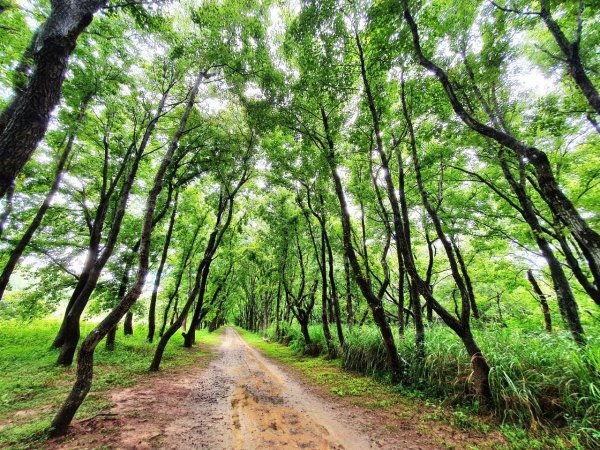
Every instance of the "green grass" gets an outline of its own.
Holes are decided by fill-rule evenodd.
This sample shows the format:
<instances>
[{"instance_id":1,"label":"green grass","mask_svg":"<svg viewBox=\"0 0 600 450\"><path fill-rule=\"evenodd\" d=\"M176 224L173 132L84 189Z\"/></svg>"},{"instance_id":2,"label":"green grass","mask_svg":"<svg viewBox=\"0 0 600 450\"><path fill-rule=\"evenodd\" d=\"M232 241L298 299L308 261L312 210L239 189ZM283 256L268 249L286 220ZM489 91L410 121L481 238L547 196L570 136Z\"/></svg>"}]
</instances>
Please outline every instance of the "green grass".
<instances>
[{"instance_id":1,"label":"green grass","mask_svg":"<svg viewBox=\"0 0 600 450\"><path fill-rule=\"evenodd\" d=\"M404 339L397 342L399 355L403 366L403 380L400 386L382 393L380 385L388 385L389 376L385 351L378 331L373 327L356 328L350 332L346 330L346 345L343 349L338 346L339 361L329 361L323 357L310 358L302 354L304 347L298 328L284 327L281 340L290 346L282 347L249 334L244 334L250 342L269 356L291 363L315 382L331 383L330 392L343 396L365 396L365 389L376 393L369 406L386 408L398 401L392 394L395 389L403 395L445 405L440 413L433 413L432 417L442 417L460 429L467 422L472 423L473 416L488 417L497 425L509 443L509 448L582 448L600 445L600 381L598 377L600 366L600 341L597 336L591 335L586 351L577 348L566 333L547 334L543 332L493 327L475 330L478 340L492 367L490 378L494 396L494 407L481 416L479 405L471 393L469 378L470 372L469 360L459 340L446 327L434 326L426 330L427 357L424 364L418 364L414 350L414 337L409 330ZM311 337L324 352L325 343L319 326L315 325L310 328ZM354 376L340 375L333 367L368 375L371 382L365 382ZM275 341L277 337L272 327L265 332L269 341ZM449 417L443 412L450 404L456 409Z\"/></svg>"},{"instance_id":2,"label":"green grass","mask_svg":"<svg viewBox=\"0 0 600 450\"><path fill-rule=\"evenodd\" d=\"M0 323L0 447L26 448L37 439L41 438L54 413L69 392L75 377L75 364L70 368L56 366L57 351L49 349L59 326L59 321L39 320L28 323L9 321ZM147 370L156 346L145 341L146 329L142 326L136 326L133 336L123 336L122 329L118 332L115 351L108 351L102 342L95 353L95 371L93 388L78 412L76 418L92 417L110 406L101 393L113 388L131 386L149 374ZM190 350L182 347L183 339L178 332L171 340L165 352L161 369L165 370L174 367L198 363L199 359L210 354L196 347ZM197 333L197 341L202 344L215 345L219 339L218 333L209 333L203 330ZM93 328L93 324L85 323L82 328L82 337Z\"/></svg>"}]
</instances>

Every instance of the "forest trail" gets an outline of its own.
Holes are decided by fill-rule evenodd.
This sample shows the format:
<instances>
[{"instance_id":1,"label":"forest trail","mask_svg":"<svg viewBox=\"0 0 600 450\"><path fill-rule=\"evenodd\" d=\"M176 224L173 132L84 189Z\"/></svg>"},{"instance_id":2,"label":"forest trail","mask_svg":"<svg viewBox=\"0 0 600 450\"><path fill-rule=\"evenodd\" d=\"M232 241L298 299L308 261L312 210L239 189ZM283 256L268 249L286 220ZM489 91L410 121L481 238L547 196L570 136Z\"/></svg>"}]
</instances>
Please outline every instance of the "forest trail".
<instances>
[{"instance_id":1,"label":"forest trail","mask_svg":"<svg viewBox=\"0 0 600 450\"><path fill-rule=\"evenodd\" d=\"M75 422L68 436L47 442L47 449L85 449L107 448L130 449L234 449L238 450L279 449L358 449L436 449L444 447L435 443L440 430L423 430L416 418L409 419L391 433L393 419L361 406L352 405L303 381L263 356L244 341L235 329L227 327L223 332L214 357L207 367L195 366L169 373L162 372L131 388L113 391L108 400L114 405L109 412L91 419ZM466 446L470 439L466 435L458 436L443 430L445 436Z\"/></svg>"},{"instance_id":2,"label":"forest trail","mask_svg":"<svg viewBox=\"0 0 600 450\"><path fill-rule=\"evenodd\" d=\"M336 412L310 393L291 377L248 345L232 327L224 330L223 339L218 351L218 357L209 366L199 381L198 391L189 398L190 413L186 419L172 424L157 446L161 448L197 448L201 441L203 449L267 449L290 448L323 449L364 449L370 447L370 443L337 418ZM175 440L170 439L175 435L180 437Z\"/></svg>"}]
</instances>

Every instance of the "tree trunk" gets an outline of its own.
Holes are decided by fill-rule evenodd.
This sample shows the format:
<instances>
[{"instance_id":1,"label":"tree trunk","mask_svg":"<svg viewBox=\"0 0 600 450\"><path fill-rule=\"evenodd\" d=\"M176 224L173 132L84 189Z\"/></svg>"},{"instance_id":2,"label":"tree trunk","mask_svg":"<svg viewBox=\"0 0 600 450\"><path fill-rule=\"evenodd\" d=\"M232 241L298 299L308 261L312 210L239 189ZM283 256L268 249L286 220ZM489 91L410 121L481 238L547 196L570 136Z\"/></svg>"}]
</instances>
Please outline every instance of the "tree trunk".
<instances>
[{"instance_id":1,"label":"tree trunk","mask_svg":"<svg viewBox=\"0 0 600 450\"><path fill-rule=\"evenodd\" d=\"M541 306L542 311L544 318L545 328L548 332L552 333L552 324L550 312L546 296L541 289L531 270L527 270L527 276L528 280L532 286L534 292L537 296Z\"/></svg>"},{"instance_id":2,"label":"tree trunk","mask_svg":"<svg viewBox=\"0 0 600 450\"><path fill-rule=\"evenodd\" d=\"M69 59L79 36L92 21L95 13L106 4L106 0L86 0L77 2L53 1L50 14L41 28L34 36L33 70L29 78L27 86L15 95L9 104L0 115L0 198L3 197L44 136L53 110L59 103L62 86L67 72Z\"/></svg>"},{"instance_id":3,"label":"tree trunk","mask_svg":"<svg viewBox=\"0 0 600 450\"><path fill-rule=\"evenodd\" d=\"M521 158L525 158L534 169L541 196L553 212L571 232L580 247L590 266L592 273L597 273L600 269L600 236L581 216L573 204L562 191L553 171L548 157L543 151L522 142L509 133L482 123L469 114L457 95L448 74L424 55L421 46L417 25L409 9L408 0L402 0L403 14L411 31L414 48L419 64L434 74L444 89L453 109L462 121L473 130L485 137L492 139L503 146L512 150Z\"/></svg>"},{"instance_id":4,"label":"tree trunk","mask_svg":"<svg viewBox=\"0 0 600 450\"><path fill-rule=\"evenodd\" d=\"M416 283L411 283L410 289L411 295L411 302L415 325L415 338L416 352L417 356L421 362L424 360L426 352L425 345L425 333L422 314L421 304L419 298L419 290Z\"/></svg>"},{"instance_id":5,"label":"tree trunk","mask_svg":"<svg viewBox=\"0 0 600 450\"><path fill-rule=\"evenodd\" d=\"M567 65L569 73L587 99L591 107L595 110L597 114L600 114L600 96L594 85L587 75L585 68L580 56L580 34L573 43L569 42L563 31L550 13L549 4L548 0L540 0L541 9L539 14L558 45L565 59L564 61Z\"/></svg>"},{"instance_id":6,"label":"tree trunk","mask_svg":"<svg viewBox=\"0 0 600 450\"><path fill-rule=\"evenodd\" d=\"M194 245L201 227L200 223L196 226L192 240L187 249L181 262L180 268L177 274L174 291L169 297L167 305L164 312L162 325L159 334L162 338L167 323L169 311L174 298L175 302L173 308L176 312L178 301L180 288L182 279L185 272L188 261L192 255ZM171 324L174 322L174 318L169 323Z\"/></svg>"},{"instance_id":7,"label":"tree trunk","mask_svg":"<svg viewBox=\"0 0 600 450\"><path fill-rule=\"evenodd\" d=\"M125 316L124 327L123 326L124 335L132 335L134 334L133 325L133 313L130 311L128 311Z\"/></svg>"},{"instance_id":8,"label":"tree trunk","mask_svg":"<svg viewBox=\"0 0 600 450\"><path fill-rule=\"evenodd\" d=\"M490 368L486 360L471 334L470 330L468 330L460 336L460 337L471 359L472 373L472 380L475 393L477 396L487 402L492 398L489 378Z\"/></svg>"},{"instance_id":9,"label":"tree trunk","mask_svg":"<svg viewBox=\"0 0 600 450\"><path fill-rule=\"evenodd\" d=\"M471 362L477 386L476 391L483 402L489 403L493 402L488 378L482 376L485 367L489 370L486 359L479 350L471 334L470 321L470 311L471 307L466 290L452 254L452 247L445 239L443 243L451 266L454 279L461 291L461 301L462 299L460 318L454 316L433 297L429 283L430 275L428 270L427 281L422 280L416 268L410 248L406 246L403 248L405 265L412 283L417 283L420 294L424 296L427 303L462 340L467 350L472 357ZM403 79L401 85L401 95L402 111L407 124L409 138L416 171L417 182L421 196L429 213L432 209L428 203L426 193L422 186L423 182L420 174L416 151L416 140L412 123L407 106ZM445 237L436 214L430 215L440 238Z\"/></svg>"},{"instance_id":10,"label":"tree trunk","mask_svg":"<svg viewBox=\"0 0 600 450\"><path fill-rule=\"evenodd\" d=\"M323 234L323 230L321 230L320 262L319 267L322 281L321 288L321 300L322 312L321 317L323 330L328 350L328 355L332 358L335 354L331 332L329 325L328 312L328 281L326 264L325 239Z\"/></svg>"},{"instance_id":11,"label":"tree trunk","mask_svg":"<svg viewBox=\"0 0 600 450\"><path fill-rule=\"evenodd\" d=\"M530 199L525 189L526 176L523 163L519 160L519 181L514 177L506 160L504 151L500 150L499 158L504 175L517 198L521 207L520 213L531 229L535 240L542 253L548 265L559 306L559 310L569 329L575 341L580 345L585 345L584 332L579 316L578 307L567 277L560 262L556 256L549 242L544 238L544 234Z\"/></svg>"},{"instance_id":12,"label":"tree trunk","mask_svg":"<svg viewBox=\"0 0 600 450\"><path fill-rule=\"evenodd\" d=\"M178 330L184 326L184 323L187 316L200 287L200 281L203 268L203 263L200 263L196 274L194 287L188 295L188 298L185 304L177 318L173 322L161 337L157 345L153 359L148 371L155 372L159 370L165 348L171 338Z\"/></svg>"},{"instance_id":13,"label":"tree trunk","mask_svg":"<svg viewBox=\"0 0 600 450\"><path fill-rule=\"evenodd\" d=\"M69 309L64 321L64 328L61 326L63 341L57 363L61 365L67 366L72 364L73 359L80 335L80 319L95 289L104 267L112 254L117 241L129 196L132 187L135 179L141 158L144 155L138 151L133 161L131 171L124 183L118 205L114 215L113 222L105 245L98 257L92 257L93 265L85 282L78 295L72 303L72 307Z\"/></svg>"},{"instance_id":14,"label":"tree trunk","mask_svg":"<svg viewBox=\"0 0 600 450\"><path fill-rule=\"evenodd\" d=\"M117 325L112 328L111 328L106 337L106 349L112 352L115 348L116 335L117 333L118 325Z\"/></svg>"},{"instance_id":15,"label":"tree trunk","mask_svg":"<svg viewBox=\"0 0 600 450\"><path fill-rule=\"evenodd\" d=\"M383 339L386 350L393 383L399 382L401 373L400 363L396 347L391 330L380 299L374 294L369 282L364 276L361 269L352 244L350 215L341 179L337 171L335 160L334 143L330 133L328 119L324 109L321 107L321 113L323 125L327 138L328 147L326 155L334 183L335 190L340 206L340 216L342 224L344 248L357 283L368 303L372 311L374 320L379 329Z\"/></svg>"},{"instance_id":16,"label":"tree trunk","mask_svg":"<svg viewBox=\"0 0 600 450\"><path fill-rule=\"evenodd\" d=\"M276 339L279 340L280 338L280 313L281 291L281 279L279 279L278 283L278 287L276 301L276 308L275 313L276 327L275 331Z\"/></svg>"},{"instance_id":17,"label":"tree trunk","mask_svg":"<svg viewBox=\"0 0 600 450\"><path fill-rule=\"evenodd\" d=\"M198 300L197 300L193 316L187 331L184 335L184 342L183 346L186 348L191 348L195 342L195 332L200 322L200 319L204 302L204 296L210 271L210 262L205 259L202 264L203 268L200 278L201 279L199 289L197 294Z\"/></svg>"},{"instance_id":18,"label":"tree trunk","mask_svg":"<svg viewBox=\"0 0 600 450\"><path fill-rule=\"evenodd\" d=\"M354 314L352 300L351 283L349 262L347 257L344 252L344 268L345 276L346 298L346 303L347 319L348 327L352 328L354 324Z\"/></svg>"},{"instance_id":19,"label":"tree trunk","mask_svg":"<svg viewBox=\"0 0 600 450\"><path fill-rule=\"evenodd\" d=\"M403 259L410 259L412 262L412 255L411 246L408 233L408 224L404 224L401 210L393 183L389 166L389 159L384 150L380 125L376 106L367 74L366 63L362 46L358 32L356 30L355 38L358 50L360 61L361 76L365 90L367 102L371 115L376 144L376 150L379 155L383 169L386 191L392 210L395 243L398 256L398 261L400 265ZM419 303L417 295L417 299L413 299L413 303ZM397 363L398 377L400 368L398 361ZM405 258L400 258L402 254ZM422 329L422 320L420 325Z\"/></svg>"},{"instance_id":20,"label":"tree trunk","mask_svg":"<svg viewBox=\"0 0 600 450\"><path fill-rule=\"evenodd\" d=\"M147 342L153 342L155 332L156 320L155 316L156 314L156 306L158 291L160 285L162 274L167 257L176 218L178 201L178 191L175 196L174 204L161 256L155 279L149 307L148 320L148 329Z\"/></svg>"},{"instance_id":21,"label":"tree trunk","mask_svg":"<svg viewBox=\"0 0 600 450\"><path fill-rule=\"evenodd\" d=\"M156 126L163 113L170 91L175 83L170 83L162 94L156 112L146 127L139 146L135 151L130 171L124 182L108 236L102 252L99 252L99 248L104 220L117 182L124 170L126 165L122 165L107 192L103 191L102 200L97 211L93 229L88 258L84 270L86 277L80 277L79 283L71 297L64 319L56 339L54 345L61 344L61 351L58 362L62 365L71 365L80 333L71 331L79 327L79 320L95 288L102 271L111 256L117 241L129 196L142 158ZM105 165L103 175L105 184L107 168ZM108 162L107 148L105 150L105 164ZM173 153L178 146L177 142L173 145ZM151 220L150 226L154 227L155 221ZM69 335L65 334L67 330L71 330ZM163 179L160 183L162 190Z\"/></svg>"},{"instance_id":22,"label":"tree trunk","mask_svg":"<svg viewBox=\"0 0 600 450\"><path fill-rule=\"evenodd\" d=\"M74 145L77 129L83 121L88 104L91 99L91 95L87 95L82 101L76 121L75 127L70 134L66 145L59 159L56 170L56 174L53 183L42 204L36 214L19 241L10 254L9 258L0 276L0 300L1 300L14 270L24 251L29 244L34 234L40 226L45 215L51 205L53 199L59 187L68 160ZM3 226L1 223L0 233ZM8 198L11 199L12 195Z\"/></svg>"},{"instance_id":23,"label":"tree trunk","mask_svg":"<svg viewBox=\"0 0 600 450\"><path fill-rule=\"evenodd\" d=\"M13 206L13 201L15 185L14 180L7 189L6 196L5 208L0 216L0 238L1 238L6 228L9 216L12 212Z\"/></svg>"},{"instance_id":24,"label":"tree trunk","mask_svg":"<svg viewBox=\"0 0 600 450\"><path fill-rule=\"evenodd\" d=\"M308 327L308 319L304 319L300 320L299 319L301 330L301 332L307 348L310 349L311 345L311 340Z\"/></svg>"},{"instance_id":25,"label":"tree trunk","mask_svg":"<svg viewBox=\"0 0 600 450\"><path fill-rule=\"evenodd\" d=\"M336 328L339 342L341 347L343 348L345 341L342 326L342 321L336 282L335 279L333 253L329 237L325 228L324 233L325 240L327 247L328 255L329 277L329 282L331 293L331 301L333 305L335 316Z\"/></svg>"},{"instance_id":26,"label":"tree trunk","mask_svg":"<svg viewBox=\"0 0 600 450\"><path fill-rule=\"evenodd\" d=\"M51 429L51 435L64 435L75 414L91 388L93 373L93 357L96 346L104 337L122 318L141 295L146 276L148 271L151 235L153 226L153 218L157 200L163 186L163 180L179 143L180 138L184 133L188 118L194 105L201 82L205 75L202 71L197 77L194 86L190 92L187 104L178 128L174 135L157 171L149 194L147 199L140 242L139 263L135 281L130 291L92 332L86 338L81 345L78 356L77 378L69 395L52 422Z\"/></svg>"},{"instance_id":27,"label":"tree trunk","mask_svg":"<svg viewBox=\"0 0 600 450\"><path fill-rule=\"evenodd\" d=\"M472 315L474 319L479 319L480 316L474 293L474 291L471 279L469 275L467 266L463 258L459 248L457 244L451 239L452 246L453 246L457 261L458 261L465 284L468 292Z\"/></svg>"}]
</instances>

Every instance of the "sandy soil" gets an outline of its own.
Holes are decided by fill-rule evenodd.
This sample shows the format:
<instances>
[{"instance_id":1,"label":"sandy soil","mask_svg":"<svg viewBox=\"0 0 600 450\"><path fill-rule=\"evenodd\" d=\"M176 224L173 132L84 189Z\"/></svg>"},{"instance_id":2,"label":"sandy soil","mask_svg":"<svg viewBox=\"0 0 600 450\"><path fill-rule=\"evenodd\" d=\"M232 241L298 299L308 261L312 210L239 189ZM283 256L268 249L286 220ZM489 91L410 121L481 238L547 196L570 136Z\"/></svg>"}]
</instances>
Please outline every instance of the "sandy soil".
<instances>
[{"instance_id":1,"label":"sandy soil","mask_svg":"<svg viewBox=\"0 0 600 450\"><path fill-rule=\"evenodd\" d=\"M56 449L93 448L146 449L284 449L426 449L443 448L439 443L440 434L459 448L478 443L482 436L458 435L453 431L441 429L425 430L417 418L399 421L377 411L367 410L339 399L324 391L308 386L294 375L285 371L253 349L231 328L226 328L216 356L207 368L195 367L179 373L161 374L131 388L113 392L109 399L115 406L106 414L84 421L76 422L67 437L48 442L47 448Z\"/></svg>"}]
</instances>

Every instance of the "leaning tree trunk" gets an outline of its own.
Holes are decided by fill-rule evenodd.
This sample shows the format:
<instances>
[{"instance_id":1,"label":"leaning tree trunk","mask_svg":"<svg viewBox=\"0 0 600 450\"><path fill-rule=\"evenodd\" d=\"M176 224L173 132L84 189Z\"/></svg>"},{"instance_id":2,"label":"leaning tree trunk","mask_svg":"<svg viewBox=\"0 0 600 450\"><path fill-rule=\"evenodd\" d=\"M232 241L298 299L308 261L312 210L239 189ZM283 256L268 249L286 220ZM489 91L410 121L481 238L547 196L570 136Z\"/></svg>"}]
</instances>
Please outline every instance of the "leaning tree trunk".
<instances>
[{"instance_id":1,"label":"leaning tree trunk","mask_svg":"<svg viewBox=\"0 0 600 450\"><path fill-rule=\"evenodd\" d=\"M118 326L118 324L111 328L106 337L106 349L112 352L115 348L116 337Z\"/></svg>"},{"instance_id":2,"label":"leaning tree trunk","mask_svg":"<svg viewBox=\"0 0 600 450\"><path fill-rule=\"evenodd\" d=\"M202 260L200 262L196 271L193 287L188 292L188 298L182 310L166 331L161 337L158 344L151 364L149 368L150 371L158 371L166 345L177 330L183 327L185 332L185 322L194 300L201 294L203 296L212 260L215 252L219 246L224 234L227 230L231 222L233 215L233 194L229 199L229 204L220 202L217 214L217 219L209 237ZM186 333L184 333L184 337L187 341L189 333L193 333L195 329L193 322ZM221 227L224 210L227 205L229 208L226 220ZM201 310L203 304L197 304L196 309ZM191 285L191 267L189 284ZM238 192L240 184L234 191ZM202 317L199 311L198 320Z\"/></svg>"},{"instance_id":3,"label":"leaning tree trunk","mask_svg":"<svg viewBox=\"0 0 600 450\"><path fill-rule=\"evenodd\" d=\"M91 97L91 95L87 95L82 101L76 121L75 129L70 134L65 147L60 157L57 165L55 178L52 185L43 202L30 224L15 247L10 254L9 258L0 276L0 300L1 300L13 272L24 251L29 244L34 234L40 226L45 215L51 205L53 199L57 192L74 144L78 126L82 123Z\"/></svg>"},{"instance_id":4,"label":"leaning tree trunk","mask_svg":"<svg viewBox=\"0 0 600 450\"><path fill-rule=\"evenodd\" d=\"M480 398L487 399L491 399L492 395L489 380L490 368L485 357L476 343L471 333L470 329L463 330L459 335L464 345L471 360L471 366L473 371L472 376L472 380L475 392Z\"/></svg>"},{"instance_id":5,"label":"leaning tree trunk","mask_svg":"<svg viewBox=\"0 0 600 450\"><path fill-rule=\"evenodd\" d=\"M447 73L432 61L426 57L421 46L418 28L409 8L409 0L402 0L403 14L412 35L413 45L419 64L434 74L444 89L454 111L465 124L479 134L495 141L503 146L512 150L521 158L525 158L535 171L535 175L542 198L573 235L586 259L592 273L600 273L600 234L591 228L562 190L557 180L547 155L537 148L528 145L507 132L484 124L471 115L460 100Z\"/></svg>"},{"instance_id":6,"label":"leaning tree trunk","mask_svg":"<svg viewBox=\"0 0 600 450\"><path fill-rule=\"evenodd\" d=\"M135 281L130 291L83 341L78 354L77 378L70 393L51 423L51 434L55 436L65 434L75 414L87 395L92 385L93 373L93 360L94 352L98 344L105 336L122 318L141 295L149 265L151 235L153 226L153 218L157 200L163 186L164 177L178 147L179 141L185 130L188 118L194 105L201 81L205 74L201 72L197 77L188 99L186 109L180 121L179 128L175 133L156 173L153 184L147 199L140 242L139 263Z\"/></svg>"},{"instance_id":7,"label":"leaning tree trunk","mask_svg":"<svg viewBox=\"0 0 600 450\"><path fill-rule=\"evenodd\" d=\"M233 215L234 200L235 196L243 184L247 181L245 171L240 181L231 194L221 198L217 214L217 220L208 241L203 258L203 267L201 283L198 292L198 299L192 320L188 330L184 337L184 347L191 348L195 341L195 331L199 324L202 317L202 310L206 288L212 262L213 262L215 253L221 244L223 237L230 225ZM223 223L223 218L227 208L227 215Z\"/></svg>"},{"instance_id":8,"label":"leaning tree trunk","mask_svg":"<svg viewBox=\"0 0 600 450\"><path fill-rule=\"evenodd\" d=\"M61 327L53 345L60 346L61 351L57 362L62 365L71 365L79 338L79 324L80 318L95 288L104 267L111 255L116 244L127 203L141 160L159 120L162 116L170 91L174 84L170 83L163 92L154 115L148 124L133 158L132 166L120 192L120 197L107 240L101 253L99 247L103 223L112 194L104 196L103 201L99 207L94 224L93 242L84 271L75 290L70 299ZM112 183L116 183L123 172L125 165L123 165ZM156 223L151 220L151 228Z\"/></svg>"},{"instance_id":9,"label":"leaning tree trunk","mask_svg":"<svg viewBox=\"0 0 600 450\"><path fill-rule=\"evenodd\" d=\"M5 207L0 217L0 240L6 228L9 216L12 212L13 206L13 201L15 185L14 181L7 189L6 196L6 200Z\"/></svg>"},{"instance_id":10,"label":"leaning tree trunk","mask_svg":"<svg viewBox=\"0 0 600 450\"><path fill-rule=\"evenodd\" d=\"M397 383L400 379L401 371L399 358L392 332L386 317L382 302L373 292L369 282L365 277L361 269L355 252L352 243L352 236L350 216L348 206L341 179L337 171L337 167L335 162L334 143L330 133L328 119L324 109L321 107L321 113L323 125L327 138L328 149L324 149L327 153L327 158L330 168L334 184L336 194L340 207L340 216L342 225L344 249L358 285L372 311L374 321L378 328L382 336L386 350L390 369L392 376L392 382Z\"/></svg>"},{"instance_id":11,"label":"leaning tree trunk","mask_svg":"<svg viewBox=\"0 0 600 450\"><path fill-rule=\"evenodd\" d=\"M195 333L200 323L208 278L210 271L211 258L203 261L203 270L201 274L201 280L199 290L197 294L198 299L195 308L188 330L184 335L184 348L191 348L195 342Z\"/></svg>"},{"instance_id":12,"label":"leaning tree trunk","mask_svg":"<svg viewBox=\"0 0 600 450\"><path fill-rule=\"evenodd\" d=\"M344 258L344 272L345 278L346 300L346 305L347 319L348 327L352 328L354 324L354 313L352 301L351 282L349 262L347 257L344 252L343 260Z\"/></svg>"},{"instance_id":13,"label":"leaning tree trunk","mask_svg":"<svg viewBox=\"0 0 600 450\"><path fill-rule=\"evenodd\" d=\"M318 264L322 282L321 287L321 313L322 327L326 343L328 354L332 358L335 352L334 349L331 332L329 325L328 312L328 281L326 263L326 246L323 227L321 225L321 234L320 247L318 250L312 230L310 232L315 252L315 257ZM307 216L308 225L310 226L309 216Z\"/></svg>"},{"instance_id":14,"label":"leaning tree trunk","mask_svg":"<svg viewBox=\"0 0 600 450\"><path fill-rule=\"evenodd\" d=\"M26 87L15 95L9 104L0 115L0 198L3 197L44 136L53 110L59 103L62 86L67 72L69 59L79 36L92 21L95 13L106 4L106 0L89 0L73 1L57 0L51 2L52 8L49 16L41 28L34 36L33 69Z\"/></svg>"},{"instance_id":15,"label":"leaning tree trunk","mask_svg":"<svg viewBox=\"0 0 600 450\"><path fill-rule=\"evenodd\" d=\"M157 345L153 359L149 368L149 371L154 372L159 370L165 348L172 336L182 327L192 305L197 295L200 288L200 285L205 263L203 259L199 265L197 270L193 289L189 292L187 300L178 317L173 321L169 327L161 337Z\"/></svg>"},{"instance_id":16,"label":"leaning tree trunk","mask_svg":"<svg viewBox=\"0 0 600 450\"><path fill-rule=\"evenodd\" d=\"M134 159L131 171L124 183L118 205L116 210L111 228L105 245L97 259L96 259L83 287L74 301L65 318L61 331L63 331L63 341L57 361L58 364L68 366L72 363L80 335L80 319L93 293L100 278L103 269L110 257L116 245L130 192L132 188L142 155L142 152L138 151Z\"/></svg>"},{"instance_id":17,"label":"leaning tree trunk","mask_svg":"<svg viewBox=\"0 0 600 450\"><path fill-rule=\"evenodd\" d=\"M410 294L412 309L415 325L415 340L417 356L422 362L424 360L426 351L425 346L425 333L418 287L416 281L410 284Z\"/></svg>"},{"instance_id":18,"label":"leaning tree trunk","mask_svg":"<svg viewBox=\"0 0 600 450\"><path fill-rule=\"evenodd\" d=\"M164 333L168 319L170 309L174 299L175 299L174 311L176 310L178 301L179 291L184 273L185 273L187 264L189 259L192 255L196 240L201 227L200 223L195 229L192 240L188 247L180 264L180 267L176 278L175 287L169 298L163 314L163 319L160 331L158 336L162 337ZM174 319L169 323L173 324Z\"/></svg>"},{"instance_id":19,"label":"leaning tree trunk","mask_svg":"<svg viewBox=\"0 0 600 450\"><path fill-rule=\"evenodd\" d=\"M547 332L552 333L552 325L551 316L548 303L545 295L541 289L530 268L527 272L527 276L528 280L532 286L534 292L538 297L544 318L545 328Z\"/></svg>"},{"instance_id":20,"label":"leaning tree trunk","mask_svg":"<svg viewBox=\"0 0 600 450\"><path fill-rule=\"evenodd\" d=\"M530 199L528 196L524 186L525 180L524 167L521 161L519 164L520 182L515 179L505 158L504 152L501 150L499 154L500 163L505 177L517 198L521 207L520 213L526 222L530 227L536 242L549 268L554 289L556 293L559 306L559 310L567 325L575 341L580 345L585 345L584 331L581 323L577 304L568 279L559 260L556 256L549 242L545 239L544 234Z\"/></svg>"},{"instance_id":21,"label":"leaning tree trunk","mask_svg":"<svg viewBox=\"0 0 600 450\"><path fill-rule=\"evenodd\" d=\"M568 72L579 87L593 109L600 115L600 96L597 90L588 76L584 65L580 55L580 44L581 32L579 31L575 42L570 42L550 12L548 0L540 0L541 7L539 15L554 38L564 57L564 61L568 68ZM580 15L583 11L583 1L581 1L582 9Z\"/></svg>"},{"instance_id":22,"label":"leaning tree trunk","mask_svg":"<svg viewBox=\"0 0 600 450\"><path fill-rule=\"evenodd\" d=\"M331 300L333 304L336 324L336 329L341 348L343 348L345 341L342 327L342 323L337 286L335 279L333 253L329 237L325 228L324 230L325 242L326 242L328 254L329 282L331 294Z\"/></svg>"},{"instance_id":23,"label":"leaning tree trunk","mask_svg":"<svg viewBox=\"0 0 600 450\"><path fill-rule=\"evenodd\" d=\"M120 281L119 288L117 295L117 299L122 299L126 293L128 285L129 279L129 273L133 259L133 257L129 258L126 258L125 269L123 273ZM114 350L116 345L116 336L118 328L118 322L109 332L106 338L106 346L107 350Z\"/></svg>"},{"instance_id":24,"label":"leaning tree trunk","mask_svg":"<svg viewBox=\"0 0 600 450\"><path fill-rule=\"evenodd\" d=\"M459 264L467 290L469 296L469 300L471 305L471 309L472 315L474 319L479 319L480 315L474 292L472 282L469 273L468 268L465 262L459 247L455 242L451 239L452 246L455 252L456 258Z\"/></svg>"},{"instance_id":25,"label":"leaning tree trunk","mask_svg":"<svg viewBox=\"0 0 600 450\"><path fill-rule=\"evenodd\" d=\"M312 342L310 336L308 325L309 320L308 317L301 317L303 318L298 317L298 321L300 322L301 332L302 335L305 343L306 348L310 350L310 349Z\"/></svg>"},{"instance_id":26,"label":"leaning tree trunk","mask_svg":"<svg viewBox=\"0 0 600 450\"><path fill-rule=\"evenodd\" d=\"M376 149L382 165L387 196L391 206L392 212L394 232L394 236L399 267L400 272L403 272L400 268L403 262L408 263L412 262L412 254L410 237L408 224L404 224L401 206L396 195L396 191L394 186L389 165L389 158L386 154L383 145L379 116L370 84L367 73L367 67L361 41L358 32L355 32L355 40L357 45L360 62L361 75L368 105L371 115L375 137ZM418 329L419 337L423 337L424 332L420 310L419 296L410 295L414 305L418 305L419 310L418 317L419 323L417 323L417 316L415 322ZM417 353L420 357L424 357L424 346L422 341L417 341ZM418 290L416 286L411 289L411 293L416 293ZM399 292L399 296L403 297L403 292ZM403 174L403 166L399 168Z\"/></svg>"},{"instance_id":27,"label":"leaning tree trunk","mask_svg":"<svg viewBox=\"0 0 600 450\"><path fill-rule=\"evenodd\" d=\"M156 305L159 288L163 271L167 257L176 218L178 201L178 191L175 196L174 205L169 224L160 260L155 279L149 308L148 319L148 329L147 342L153 342L156 324Z\"/></svg>"}]
</instances>

